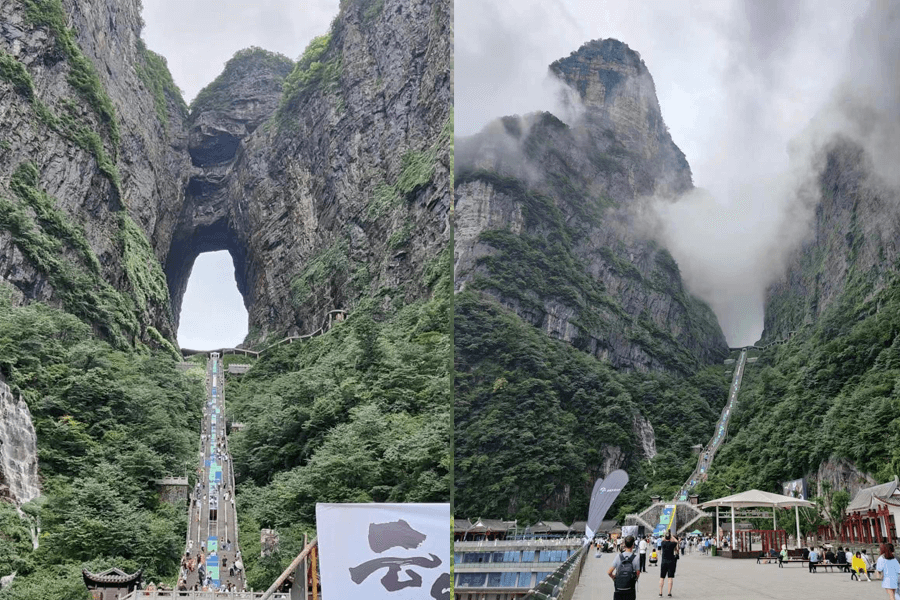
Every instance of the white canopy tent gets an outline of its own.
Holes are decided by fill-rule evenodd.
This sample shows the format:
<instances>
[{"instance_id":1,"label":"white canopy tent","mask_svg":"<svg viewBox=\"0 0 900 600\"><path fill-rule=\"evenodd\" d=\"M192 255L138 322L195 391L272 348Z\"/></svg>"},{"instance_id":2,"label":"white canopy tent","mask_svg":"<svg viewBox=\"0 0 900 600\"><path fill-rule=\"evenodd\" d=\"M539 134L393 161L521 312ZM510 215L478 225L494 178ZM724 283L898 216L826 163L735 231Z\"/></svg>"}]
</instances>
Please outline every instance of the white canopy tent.
<instances>
[{"instance_id":1,"label":"white canopy tent","mask_svg":"<svg viewBox=\"0 0 900 600\"><path fill-rule=\"evenodd\" d=\"M775 524L775 509L795 507L795 511L797 534L797 543L799 547L800 541L799 507L815 507L814 503L801 499L758 490L751 490L741 493L709 501L699 505L703 509L716 507L716 525L718 529L718 508L724 506L731 506L732 544L735 539L735 509L750 507L772 507L773 513L773 524Z\"/></svg>"}]
</instances>

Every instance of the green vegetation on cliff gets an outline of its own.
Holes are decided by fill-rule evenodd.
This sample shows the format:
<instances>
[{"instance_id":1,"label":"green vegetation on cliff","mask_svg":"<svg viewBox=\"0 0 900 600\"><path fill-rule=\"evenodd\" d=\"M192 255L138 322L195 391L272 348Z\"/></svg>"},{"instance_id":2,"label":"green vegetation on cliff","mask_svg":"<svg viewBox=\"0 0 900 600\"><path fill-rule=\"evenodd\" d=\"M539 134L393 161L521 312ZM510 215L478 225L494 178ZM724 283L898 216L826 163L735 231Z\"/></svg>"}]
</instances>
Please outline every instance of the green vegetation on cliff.
<instances>
[{"instance_id":1,"label":"green vegetation on cliff","mask_svg":"<svg viewBox=\"0 0 900 600\"><path fill-rule=\"evenodd\" d=\"M20 0L26 8L26 17L33 25L47 27L56 40L57 47L64 55L69 66L68 82L91 107L103 125L107 128L112 146L114 156L120 142L120 135L113 105L102 84L94 66L79 47L74 32L66 26L66 16L60 0Z\"/></svg>"},{"instance_id":2,"label":"green vegetation on cliff","mask_svg":"<svg viewBox=\"0 0 900 600\"><path fill-rule=\"evenodd\" d=\"M0 374L17 394L21 393L30 409L37 434L43 497L22 507L27 514L39 516L42 530L39 549L32 552L27 521L19 518L7 504L0 505L0 573L19 572L15 583L2 597L18 600L38 598L89 598L79 572L82 566L98 571L114 566L132 571L144 567L146 579L174 581L186 531L186 510L160 503L153 480L172 474L183 475L192 468L203 393L199 379L176 371L174 361L165 355L117 350L93 335L90 328L74 315L36 303L21 307L11 306L7 288L0 292Z\"/></svg>"},{"instance_id":3,"label":"green vegetation on cliff","mask_svg":"<svg viewBox=\"0 0 900 600\"><path fill-rule=\"evenodd\" d=\"M726 401L728 381L720 367L708 367L689 377L664 373L623 373L564 342L551 339L490 298L468 291L456 295L454 318L455 364L455 513L457 517L520 518L524 523L545 519L577 520L585 517L593 481L601 474L606 456L621 456L631 481L609 514L619 517L645 508L652 493L672 498L696 465L690 447L710 438L717 416ZM658 456L646 461L633 428L637 416L647 417L654 427ZM571 486L568 500L563 500L565 486Z\"/></svg>"},{"instance_id":4,"label":"green vegetation on cliff","mask_svg":"<svg viewBox=\"0 0 900 600\"><path fill-rule=\"evenodd\" d=\"M238 483L238 510L249 585L259 589L269 585L301 549L304 532L313 534L315 502L445 502L449 494L450 451L450 255L447 249L428 278L435 291L433 299L412 303L395 312L382 313L377 299L365 299L347 319L322 336L280 347L265 353L245 376L228 378L225 396L229 413L246 428L230 437ZM268 559L259 559L259 528L275 528L280 534L280 551Z\"/></svg>"},{"instance_id":5,"label":"green vegetation on cliff","mask_svg":"<svg viewBox=\"0 0 900 600\"><path fill-rule=\"evenodd\" d=\"M199 112L228 108L227 104L234 95L228 88L234 83L236 71L249 70L253 72L263 69L269 70L284 79L294 68L294 61L283 55L254 46L239 51L227 62L222 72L215 80L200 91L192 102L190 107L192 116L196 116Z\"/></svg>"},{"instance_id":6,"label":"green vegetation on cliff","mask_svg":"<svg viewBox=\"0 0 900 600\"><path fill-rule=\"evenodd\" d=\"M296 108L300 99L313 89L336 90L342 68L342 58L339 52L331 49L332 32L313 38L284 82L283 93L276 118L281 125L287 122L289 112ZM331 55L323 60L327 53Z\"/></svg>"},{"instance_id":7,"label":"green vegetation on cliff","mask_svg":"<svg viewBox=\"0 0 900 600\"><path fill-rule=\"evenodd\" d=\"M814 473L821 463L831 458L845 458L883 483L900 474L900 343L900 277L893 273L882 290L874 292L868 274L857 274L846 284L844 293L823 313L815 325L805 327L786 344L773 347L761 353L759 361L747 368L738 406L729 425L729 441L719 452L711 469L709 482L698 490L704 499L728 492L726 486L738 489L753 487L766 490L779 489L780 482Z\"/></svg>"},{"instance_id":8,"label":"green vegetation on cliff","mask_svg":"<svg viewBox=\"0 0 900 600\"><path fill-rule=\"evenodd\" d=\"M136 67L137 74L153 95L154 104L158 119L165 129L169 123L168 100L172 99L183 113L187 113L187 106L183 98L181 91L175 83L168 68L165 58L147 48L143 40L138 40L137 44L138 52L141 62Z\"/></svg>"},{"instance_id":9,"label":"green vegetation on cliff","mask_svg":"<svg viewBox=\"0 0 900 600\"><path fill-rule=\"evenodd\" d=\"M82 227L73 223L67 214L56 207L56 201L39 188L39 172L33 163L25 162L17 168L10 180L10 188L18 202L0 197L0 228L9 233L16 246L34 267L46 277L66 311L80 318L116 347L122 349L130 347L142 337L142 324L148 316L149 304L169 308L168 291L162 270L143 233L125 212L119 213L120 239L126 275L133 294L122 293L108 282L101 271L100 262L88 243Z\"/></svg>"},{"instance_id":10,"label":"green vegetation on cliff","mask_svg":"<svg viewBox=\"0 0 900 600\"><path fill-rule=\"evenodd\" d=\"M568 321L580 329L573 343L586 350L592 337L601 346L614 335L624 335L667 369L689 375L702 366L699 360L670 332L653 321L648 312L636 315L628 314L617 296L607 292L603 283L589 268L588 260L602 259L603 265L621 279L630 281L644 293L658 292L680 305L685 314L680 327L684 338L691 337L696 340L715 339L718 326L714 315L708 307L685 292L677 265L667 251L650 244L655 253L653 269L647 277L626 256L625 249L603 246L587 257L582 247L594 227L599 226L612 202L604 196L590 197L583 194L565 197L565 210L546 191L534 189L519 179L488 170L464 168L456 174L455 185L461 186L471 182L481 182L514 201L522 215L522 231L514 231L509 228L482 230L477 239L494 250L476 259L474 273L459 273L471 277L471 287L514 301L539 322L549 303L557 303L575 310L574 318Z\"/></svg>"},{"instance_id":11,"label":"green vegetation on cliff","mask_svg":"<svg viewBox=\"0 0 900 600\"><path fill-rule=\"evenodd\" d=\"M119 175L115 165L106 152L101 137L82 117L78 106L70 100L62 100L60 112L54 111L37 96L32 78L25 67L13 57L0 49L0 79L10 83L21 94L29 100L38 120L49 128L84 150L91 153L97 161L98 168L118 192L120 184Z\"/></svg>"}]
</instances>

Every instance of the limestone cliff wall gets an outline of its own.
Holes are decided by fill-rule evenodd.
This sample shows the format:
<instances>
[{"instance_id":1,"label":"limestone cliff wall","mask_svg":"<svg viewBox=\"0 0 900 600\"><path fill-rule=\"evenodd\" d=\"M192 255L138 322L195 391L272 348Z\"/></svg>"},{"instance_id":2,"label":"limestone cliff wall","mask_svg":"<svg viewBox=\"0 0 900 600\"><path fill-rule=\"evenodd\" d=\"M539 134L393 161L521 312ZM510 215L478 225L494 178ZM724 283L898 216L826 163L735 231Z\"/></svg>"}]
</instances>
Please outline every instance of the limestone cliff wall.
<instances>
[{"instance_id":1,"label":"limestone cliff wall","mask_svg":"<svg viewBox=\"0 0 900 600\"><path fill-rule=\"evenodd\" d=\"M162 59L141 43L140 0L16 0L0 4L0 278L15 286L18 301L43 300L66 307L120 344L174 339L180 305L194 259L201 251L228 250L234 258L238 285L250 315L251 342L309 331L333 308L352 309L361 298L374 295L385 308L428 295L437 256L448 244L452 116L452 3L447 0L348 0L311 60L296 62L258 49L239 53L218 79L202 92L189 113Z\"/></svg>"},{"instance_id":2,"label":"limestone cliff wall","mask_svg":"<svg viewBox=\"0 0 900 600\"><path fill-rule=\"evenodd\" d=\"M845 138L836 137L822 149L822 165L817 178L819 199L807 239L790 255L785 273L767 289L763 342L785 337L790 332L812 322L845 293L869 295L880 289L886 275L893 271L900 253L898 234L900 230L900 191L888 185L874 173L871 159L859 145Z\"/></svg>"},{"instance_id":3,"label":"limestone cliff wall","mask_svg":"<svg viewBox=\"0 0 900 600\"><path fill-rule=\"evenodd\" d=\"M183 101L161 90L159 109L144 76L155 57L141 45L139 3L110 0L88 0L26 4L17 0L0 4L0 52L6 66L5 77L0 78L0 197L23 202L12 186L13 174L26 162L34 165L38 173L33 187L47 194L54 208L84 234L90 250L100 263L100 278L131 297L136 289L150 287L133 268L129 278L120 215L128 214L155 244L155 259L162 260L182 198L187 164L186 137L182 123L186 113ZM15 243L8 222L0 230L0 276L20 290L21 298L60 301L65 282L53 277ZM143 290L146 302L131 305L137 330L128 332L134 338L146 336L146 326L153 326L170 338L175 334L167 295ZM79 264L84 254L65 246L60 250L68 262ZM157 265L146 272L149 279L162 274Z\"/></svg>"},{"instance_id":4,"label":"limestone cliff wall","mask_svg":"<svg viewBox=\"0 0 900 600\"><path fill-rule=\"evenodd\" d=\"M649 195L673 196L692 188L690 168L665 127L649 72L637 53L616 40L591 41L567 58L552 63L550 71L571 88L583 110L567 124L548 112L500 119L475 136L457 141L455 260L457 289L480 288L551 336L567 341L623 369L645 371L661 369L687 372L699 365L722 360L727 354L727 344L711 309L686 291L677 265L665 248L654 242L635 217L635 199Z\"/></svg>"}]
</instances>

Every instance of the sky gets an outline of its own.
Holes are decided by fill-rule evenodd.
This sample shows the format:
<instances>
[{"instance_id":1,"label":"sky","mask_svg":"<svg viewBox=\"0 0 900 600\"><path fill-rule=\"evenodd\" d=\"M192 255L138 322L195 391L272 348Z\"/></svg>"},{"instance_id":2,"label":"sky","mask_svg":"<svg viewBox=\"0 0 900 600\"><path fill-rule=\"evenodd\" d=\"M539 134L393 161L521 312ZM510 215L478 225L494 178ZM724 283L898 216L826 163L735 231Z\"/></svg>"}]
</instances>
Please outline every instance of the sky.
<instances>
[{"instance_id":1,"label":"sky","mask_svg":"<svg viewBox=\"0 0 900 600\"><path fill-rule=\"evenodd\" d=\"M455 0L455 135L472 135L497 116L547 110L562 116L555 85L547 78L547 66L592 39L616 38L640 53L652 75L665 122L690 163L697 191L675 204L651 201L651 210L661 223L658 233L674 255L690 290L711 304L731 345L748 345L758 340L763 327L763 304L766 286L783 274L787 255L806 235L811 214L809 197L799 201L797 191L811 180L811 139L848 125L835 108L848 112L841 94L849 89L854 97L875 98L882 108L897 108L896 30L900 30L895 0L864 2L796 0L646 0L639 2L585 0ZM892 3L892 19L884 18Z\"/></svg>"},{"instance_id":2,"label":"sky","mask_svg":"<svg viewBox=\"0 0 900 600\"><path fill-rule=\"evenodd\" d=\"M143 0L145 25L143 37L149 48L165 57L176 84L182 89L185 100L189 103L203 87L210 83L222 72L224 65L238 50L254 46L281 53L296 61L311 39L328 31L331 22L338 12L338 0L184 0Z\"/></svg>"},{"instance_id":3,"label":"sky","mask_svg":"<svg viewBox=\"0 0 900 600\"><path fill-rule=\"evenodd\" d=\"M177 337L180 347L198 350L211 350L224 347L235 347L243 341L248 331L248 316L235 280L233 260L227 251L203 253L196 260L184 295Z\"/></svg>"},{"instance_id":4,"label":"sky","mask_svg":"<svg viewBox=\"0 0 900 600\"><path fill-rule=\"evenodd\" d=\"M297 60L313 37L326 33L338 11L338 0L164 0L143 0L145 25L143 37L149 48L165 57L175 82L181 89L188 103L221 73L225 63L239 50L255 45ZM183 301L177 342L184 348L211 349L234 346L242 342L247 332L248 316L235 282L233 264L227 251L200 255L195 263ZM216 315L215 322L209 319L210 315Z\"/></svg>"}]
</instances>

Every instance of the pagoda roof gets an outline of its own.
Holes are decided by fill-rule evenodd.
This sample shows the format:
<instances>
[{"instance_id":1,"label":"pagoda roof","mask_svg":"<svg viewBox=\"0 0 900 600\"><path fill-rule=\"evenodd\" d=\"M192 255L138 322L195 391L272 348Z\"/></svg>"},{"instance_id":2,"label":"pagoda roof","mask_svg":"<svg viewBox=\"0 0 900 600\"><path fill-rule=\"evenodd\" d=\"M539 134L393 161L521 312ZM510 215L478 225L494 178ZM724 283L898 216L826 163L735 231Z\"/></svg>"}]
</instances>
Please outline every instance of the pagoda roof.
<instances>
[{"instance_id":1,"label":"pagoda roof","mask_svg":"<svg viewBox=\"0 0 900 600\"><path fill-rule=\"evenodd\" d=\"M86 585L89 582L97 584L114 584L131 583L140 580L142 576L143 568L132 574L126 573L120 569L114 567L99 573L93 573L82 568L82 572Z\"/></svg>"},{"instance_id":2,"label":"pagoda roof","mask_svg":"<svg viewBox=\"0 0 900 600\"><path fill-rule=\"evenodd\" d=\"M846 509L848 513L854 512L865 511L872 507L874 498L886 498L894 496L898 489L898 480L896 477L894 480L886 483L861 489L857 493Z\"/></svg>"}]
</instances>

